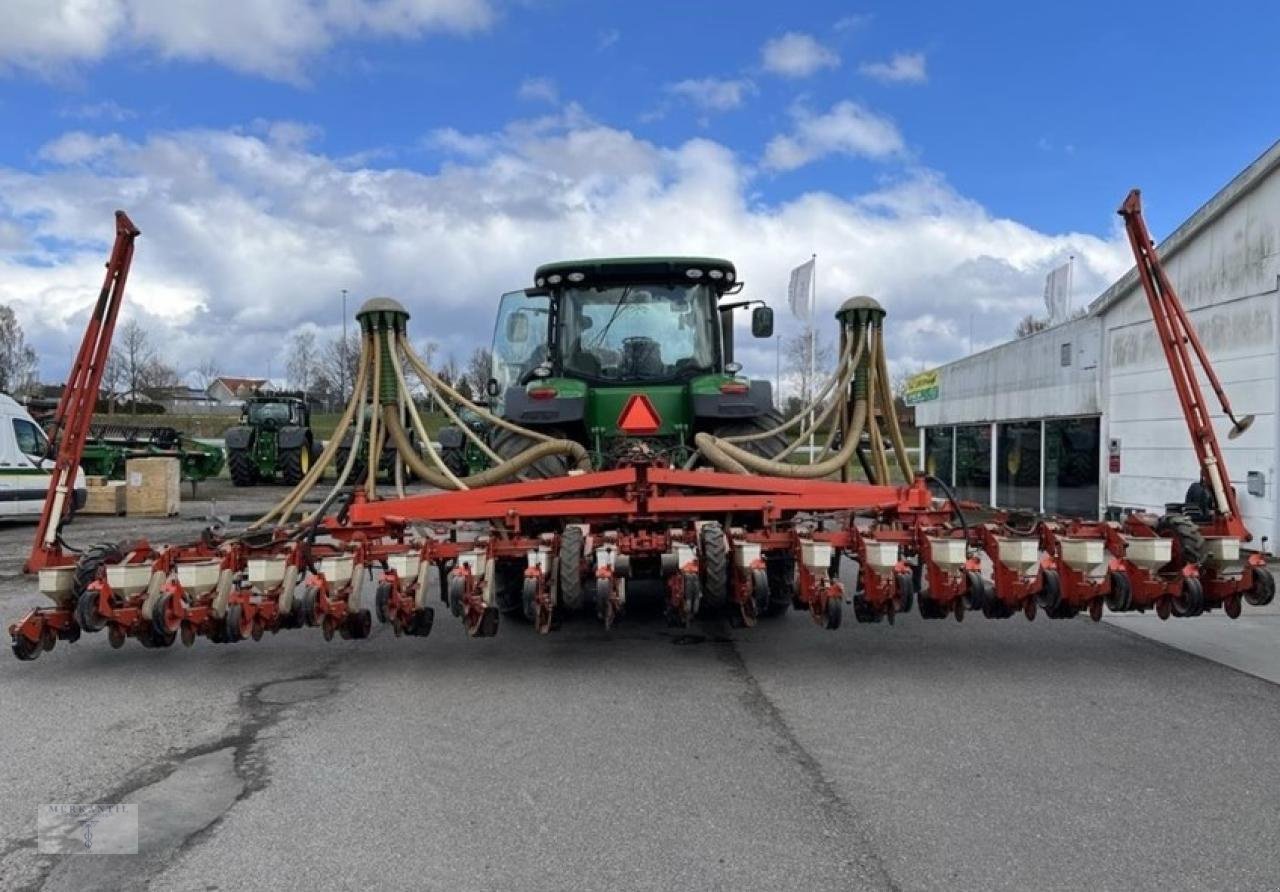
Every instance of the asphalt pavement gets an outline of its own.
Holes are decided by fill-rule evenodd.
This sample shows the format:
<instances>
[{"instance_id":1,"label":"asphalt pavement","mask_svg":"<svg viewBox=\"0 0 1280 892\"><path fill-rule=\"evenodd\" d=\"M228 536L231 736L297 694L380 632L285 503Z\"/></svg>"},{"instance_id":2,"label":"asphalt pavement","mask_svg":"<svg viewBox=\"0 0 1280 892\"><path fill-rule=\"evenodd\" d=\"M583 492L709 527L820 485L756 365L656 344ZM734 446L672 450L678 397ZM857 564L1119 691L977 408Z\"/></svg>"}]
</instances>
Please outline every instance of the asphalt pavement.
<instances>
[{"instance_id":1,"label":"asphalt pavement","mask_svg":"<svg viewBox=\"0 0 1280 892\"><path fill-rule=\"evenodd\" d=\"M521 622L505 621L496 639L472 641L442 610L429 639L396 638L376 625L371 640L324 642L316 628L284 632L257 643L113 651L99 634L26 663L0 660L0 889L277 889L948 889L1273 889L1280 885L1280 769L1271 755L1280 732L1280 689L1269 682L1105 622L903 618L894 626L853 624L828 633L797 612L743 631L715 621L671 631L654 614L629 616L610 633L583 619L542 638ZM48 802L137 802L142 830L139 856L40 856L34 843L37 807ZM8 621L38 601L30 581L17 575L31 527L0 527L0 614ZM80 519L69 539L162 525ZM186 519L164 525L175 537L199 530L201 505L190 502Z\"/></svg>"}]
</instances>

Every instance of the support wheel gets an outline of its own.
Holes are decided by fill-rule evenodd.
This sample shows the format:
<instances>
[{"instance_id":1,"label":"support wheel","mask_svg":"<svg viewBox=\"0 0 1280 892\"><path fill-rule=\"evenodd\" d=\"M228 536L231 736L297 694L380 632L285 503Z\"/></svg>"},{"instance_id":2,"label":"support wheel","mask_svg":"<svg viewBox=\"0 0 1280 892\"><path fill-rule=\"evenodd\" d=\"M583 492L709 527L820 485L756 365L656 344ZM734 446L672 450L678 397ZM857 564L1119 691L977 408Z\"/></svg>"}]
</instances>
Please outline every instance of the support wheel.
<instances>
[{"instance_id":1,"label":"support wheel","mask_svg":"<svg viewBox=\"0 0 1280 892\"><path fill-rule=\"evenodd\" d=\"M388 623L388 618L387 607L391 593L391 588L390 584L384 582L378 586L375 596L375 609L378 620L382 623Z\"/></svg>"},{"instance_id":2,"label":"support wheel","mask_svg":"<svg viewBox=\"0 0 1280 892\"><path fill-rule=\"evenodd\" d=\"M1130 610L1132 606L1132 595L1130 582L1126 574L1118 572L1110 572L1108 576L1110 590L1105 597L1106 606L1113 612L1122 612Z\"/></svg>"},{"instance_id":3,"label":"support wheel","mask_svg":"<svg viewBox=\"0 0 1280 892\"><path fill-rule=\"evenodd\" d=\"M904 572L896 575L897 585L897 612L908 613L912 610L915 602L915 594L913 578L911 572Z\"/></svg>"},{"instance_id":4,"label":"support wheel","mask_svg":"<svg viewBox=\"0 0 1280 892\"><path fill-rule=\"evenodd\" d=\"M569 526L561 533L558 554L559 596L560 602L567 610L575 611L581 608L583 601L584 537L582 529L577 526Z\"/></svg>"},{"instance_id":5,"label":"support wheel","mask_svg":"<svg viewBox=\"0 0 1280 892\"><path fill-rule=\"evenodd\" d=\"M766 615L772 599L769 576L766 570L755 569L750 571L751 596L755 605L756 615Z\"/></svg>"},{"instance_id":6,"label":"support wheel","mask_svg":"<svg viewBox=\"0 0 1280 892\"><path fill-rule=\"evenodd\" d=\"M32 641L19 633L12 636L12 650L16 658L22 661L32 661L38 658L44 649L41 641Z\"/></svg>"},{"instance_id":7,"label":"support wheel","mask_svg":"<svg viewBox=\"0 0 1280 892\"><path fill-rule=\"evenodd\" d=\"M462 575L451 575L448 580L447 595L448 603L451 613L458 618L462 618L464 609L463 600L466 592L465 579Z\"/></svg>"},{"instance_id":8,"label":"support wheel","mask_svg":"<svg viewBox=\"0 0 1280 892\"><path fill-rule=\"evenodd\" d=\"M1202 584L1198 578L1188 576L1183 578L1180 589L1172 598L1171 608L1174 615L1180 617L1189 617L1196 616L1202 613L1204 608L1204 597Z\"/></svg>"},{"instance_id":9,"label":"support wheel","mask_svg":"<svg viewBox=\"0 0 1280 892\"><path fill-rule=\"evenodd\" d=\"M840 627L842 619L843 606L841 597L832 597L826 603L824 627L829 630L835 630Z\"/></svg>"},{"instance_id":10,"label":"support wheel","mask_svg":"<svg viewBox=\"0 0 1280 892\"><path fill-rule=\"evenodd\" d=\"M522 558L499 558L494 561L492 583L494 587L493 598L495 604L501 613L510 615L522 611L522 595L524 583L524 572L528 563Z\"/></svg>"},{"instance_id":11,"label":"support wheel","mask_svg":"<svg viewBox=\"0 0 1280 892\"><path fill-rule=\"evenodd\" d=\"M240 604L230 604L227 609L224 619L225 637L228 642L237 642L243 639L250 630L246 621L243 610Z\"/></svg>"},{"instance_id":12,"label":"support wheel","mask_svg":"<svg viewBox=\"0 0 1280 892\"><path fill-rule=\"evenodd\" d=\"M79 595L76 602L75 615L77 623L84 631L97 632L104 628L107 622L106 618L102 616L98 609L98 602L99 596L97 590L86 590Z\"/></svg>"},{"instance_id":13,"label":"support wheel","mask_svg":"<svg viewBox=\"0 0 1280 892\"><path fill-rule=\"evenodd\" d=\"M1254 567L1252 571L1253 575L1253 583L1249 591L1245 593L1244 598L1251 606L1266 606L1272 602L1275 592L1275 580L1270 570L1264 567Z\"/></svg>"},{"instance_id":14,"label":"support wheel","mask_svg":"<svg viewBox=\"0 0 1280 892\"><path fill-rule=\"evenodd\" d=\"M372 613L367 609L360 609L350 614L347 618L346 625L350 638L359 640L366 639L370 636L372 627Z\"/></svg>"},{"instance_id":15,"label":"support wheel","mask_svg":"<svg viewBox=\"0 0 1280 892\"><path fill-rule=\"evenodd\" d=\"M797 590L796 581L796 566L794 558L789 554L785 553L780 555L765 558L769 592L768 606L759 614L765 617L772 617L783 615L790 609Z\"/></svg>"},{"instance_id":16,"label":"support wheel","mask_svg":"<svg viewBox=\"0 0 1280 892\"><path fill-rule=\"evenodd\" d=\"M1055 570L1043 569L1041 573L1041 584L1037 596L1038 603L1050 616L1054 616L1062 602L1060 577Z\"/></svg>"},{"instance_id":17,"label":"support wheel","mask_svg":"<svg viewBox=\"0 0 1280 892\"><path fill-rule=\"evenodd\" d=\"M521 608L525 619L532 623L537 621L537 605L536 600L539 586L537 579L530 577L524 577L521 592Z\"/></svg>"},{"instance_id":18,"label":"support wheel","mask_svg":"<svg viewBox=\"0 0 1280 892\"><path fill-rule=\"evenodd\" d=\"M709 611L717 611L723 608L728 601L728 551L726 537L723 529L719 523L711 522L702 525L699 536L699 562L701 598ZM692 599L687 599L692 613L698 608Z\"/></svg>"},{"instance_id":19,"label":"support wheel","mask_svg":"<svg viewBox=\"0 0 1280 892\"><path fill-rule=\"evenodd\" d=\"M966 588L965 599L969 608L979 610L984 610L988 604L987 589L984 579L977 571L966 571L965 578L967 584Z\"/></svg>"}]
</instances>

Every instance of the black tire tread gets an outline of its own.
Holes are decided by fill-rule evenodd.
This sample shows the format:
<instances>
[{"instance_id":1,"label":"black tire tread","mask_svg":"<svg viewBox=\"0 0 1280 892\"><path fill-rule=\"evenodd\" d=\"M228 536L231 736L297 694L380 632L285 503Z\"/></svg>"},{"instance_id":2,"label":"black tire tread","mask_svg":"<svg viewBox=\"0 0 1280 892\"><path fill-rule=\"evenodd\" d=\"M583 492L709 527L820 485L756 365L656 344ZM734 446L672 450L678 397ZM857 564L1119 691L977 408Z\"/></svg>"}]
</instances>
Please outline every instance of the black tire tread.
<instances>
[{"instance_id":1,"label":"black tire tread","mask_svg":"<svg viewBox=\"0 0 1280 892\"><path fill-rule=\"evenodd\" d=\"M708 522L700 528L700 580L703 604L710 610L720 610L728 601L728 550L725 532L718 522Z\"/></svg>"},{"instance_id":2,"label":"black tire tread","mask_svg":"<svg viewBox=\"0 0 1280 892\"><path fill-rule=\"evenodd\" d=\"M228 450L227 465L233 484L238 487L247 487L255 485L257 481L257 475L252 458L246 450Z\"/></svg>"},{"instance_id":3,"label":"black tire tread","mask_svg":"<svg viewBox=\"0 0 1280 892\"><path fill-rule=\"evenodd\" d=\"M531 447L537 445L537 441L523 434L503 428L496 428L489 447L505 461L509 460L519 455ZM570 469L568 459L561 455L551 455L543 458L522 470L519 476L523 479L552 479L565 476ZM560 433L548 430L547 435L555 437Z\"/></svg>"}]
</instances>

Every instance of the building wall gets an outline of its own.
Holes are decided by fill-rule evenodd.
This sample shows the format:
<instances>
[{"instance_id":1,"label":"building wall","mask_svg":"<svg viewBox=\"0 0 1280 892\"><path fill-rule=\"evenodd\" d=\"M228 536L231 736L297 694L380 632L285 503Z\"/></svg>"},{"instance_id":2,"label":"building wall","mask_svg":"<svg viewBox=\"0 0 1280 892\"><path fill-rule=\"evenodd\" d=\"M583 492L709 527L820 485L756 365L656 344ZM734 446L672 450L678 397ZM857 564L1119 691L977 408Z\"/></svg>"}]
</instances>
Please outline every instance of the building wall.
<instances>
[{"instance_id":1,"label":"building wall","mask_svg":"<svg viewBox=\"0 0 1280 892\"><path fill-rule=\"evenodd\" d=\"M939 398L916 406L916 424L921 427L1011 419L1095 415L1101 411L1100 390L1101 319L1087 316L957 361L940 369ZM1064 365L1064 354L1070 358Z\"/></svg>"},{"instance_id":2,"label":"building wall","mask_svg":"<svg viewBox=\"0 0 1280 892\"><path fill-rule=\"evenodd\" d=\"M1255 424L1236 441L1226 439L1230 424L1218 410L1218 401L1202 374L1199 381L1206 406L1210 408L1247 525L1258 536L1277 537L1276 458L1280 445L1277 411L1280 400L1280 305L1280 173L1274 171L1218 213L1211 223L1161 258L1238 415L1256 414ZM1156 339L1145 294L1135 282L1110 297L1103 311L1105 357L1103 377L1104 441L1120 439L1121 473L1104 475L1103 500L1112 505L1157 509L1167 502L1180 501L1199 471L1161 347ZM1262 497L1247 494L1247 476L1251 470L1266 475L1266 492Z\"/></svg>"}]
</instances>

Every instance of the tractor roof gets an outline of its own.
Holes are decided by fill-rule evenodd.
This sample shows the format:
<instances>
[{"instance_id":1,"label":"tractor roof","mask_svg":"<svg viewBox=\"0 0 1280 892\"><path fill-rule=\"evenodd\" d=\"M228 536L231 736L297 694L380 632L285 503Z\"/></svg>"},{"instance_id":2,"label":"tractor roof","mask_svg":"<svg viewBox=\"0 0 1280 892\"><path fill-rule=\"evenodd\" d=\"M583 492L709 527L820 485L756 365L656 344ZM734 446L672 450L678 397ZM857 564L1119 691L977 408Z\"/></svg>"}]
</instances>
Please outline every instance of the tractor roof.
<instances>
[{"instance_id":1,"label":"tractor roof","mask_svg":"<svg viewBox=\"0 0 1280 892\"><path fill-rule=\"evenodd\" d=\"M737 274L734 265L728 260L706 257L659 256L655 257L632 257L602 258L562 261L540 265L535 272L535 281L538 287L561 284L556 275L566 279L575 274L580 274L582 278L569 281L596 282L622 282L640 280L658 281L679 280L705 280L717 288L724 289L736 284ZM713 270L720 275L711 275Z\"/></svg>"}]
</instances>

